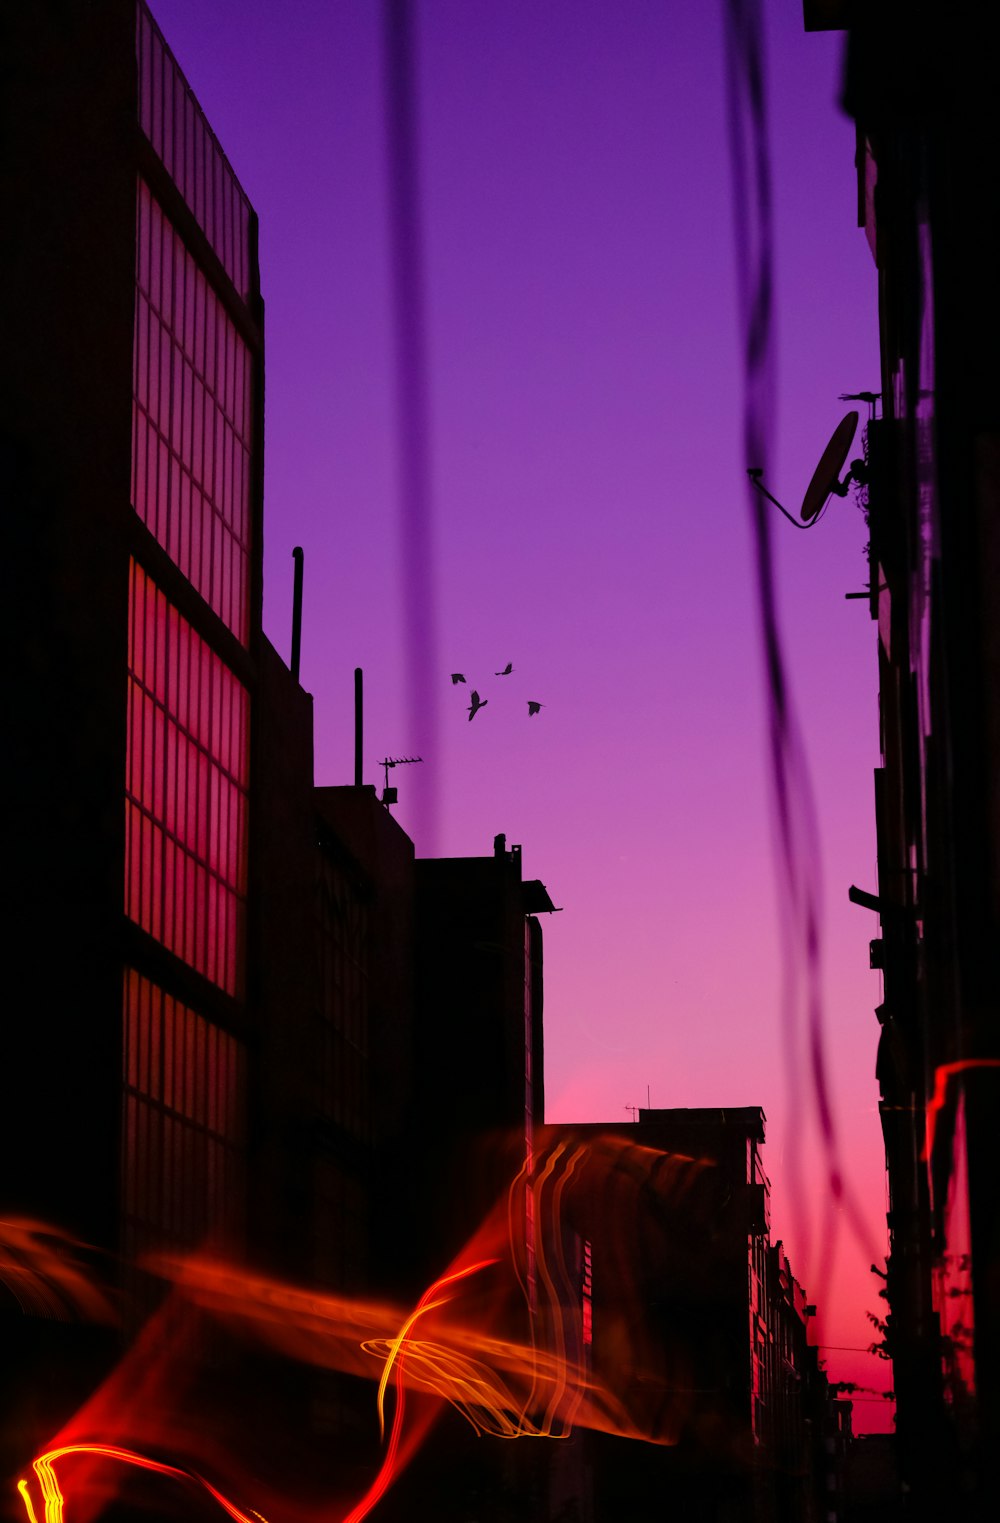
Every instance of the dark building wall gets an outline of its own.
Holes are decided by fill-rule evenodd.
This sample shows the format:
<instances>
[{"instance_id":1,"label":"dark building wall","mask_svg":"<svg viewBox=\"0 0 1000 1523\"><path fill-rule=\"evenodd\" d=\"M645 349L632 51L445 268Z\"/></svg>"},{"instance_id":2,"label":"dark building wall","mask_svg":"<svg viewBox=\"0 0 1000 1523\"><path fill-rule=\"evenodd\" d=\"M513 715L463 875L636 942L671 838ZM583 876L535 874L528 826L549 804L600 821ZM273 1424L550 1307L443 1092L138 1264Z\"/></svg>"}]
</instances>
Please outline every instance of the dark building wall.
<instances>
[{"instance_id":1,"label":"dark building wall","mask_svg":"<svg viewBox=\"0 0 1000 1523\"><path fill-rule=\"evenodd\" d=\"M585 1435L585 1460L573 1483L581 1509L592 1499L595 1523L628 1515L642 1521L672 1514L683 1518L804 1523L841 1517L842 1445L828 1452L825 1441L836 1430L838 1406L807 1337L808 1309L782 1249L768 1241L767 1181L759 1160L765 1120L757 1108L640 1110L638 1125L544 1127L538 1141L544 1157L561 1142L569 1154L584 1147L562 1196L561 1229L587 1245L592 1272L592 1345L589 1357L595 1380L617 1394L640 1430L662 1442L643 1443L602 1432Z\"/></svg>"},{"instance_id":2,"label":"dark building wall","mask_svg":"<svg viewBox=\"0 0 1000 1523\"><path fill-rule=\"evenodd\" d=\"M525 1132L530 1142L534 1128L544 1123L544 966L542 928L536 914L525 914L524 929L524 989L522 998L524 1025L521 1036L522 1062L525 1073L523 1108ZM524 884L523 909L538 908L533 898L534 888L539 888L545 901L549 899L543 884Z\"/></svg>"},{"instance_id":3,"label":"dark building wall","mask_svg":"<svg viewBox=\"0 0 1000 1523\"><path fill-rule=\"evenodd\" d=\"M413 1099L414 902L414 847L408 837L377 798L374 787L317 787L314 800L321 819L364 873L376 898L370 941L369 1029L368 1050L371 1063L371 1136L379 1148L395 1147L411 1122Z\"/></svg>"},{"instance_id":4,"label":"dark building wall","mask_svg":"<svg viewBox=\"0 0 1000 1523\"><path fill-rule=\"evenodd\" d=\"M868 1434L855 1437L847 1459L845 1483L845 1523L901 1523L904 1516L896 1465L896 1437L892 1434Z\"/></svg>"},{"instance_id":5,"label":"dark building wall","mask_svg":"<svg viewBox=\"0 0 1000 1523\"><path fill-rule=\"evenodd\" d=\"M312 1052L315 1042L314 1006L317 969L314 860L317 847L312 792L312 699L294 681L269 643L262 640L254 755L255 825L251 863L252 902L250 976L251 1031L248 1171L252 1179L248 1243L251 1253L273 1273L297 1277L309 1259L311 1215L310 1166L319 1112Z\"/></svg>"},{"instance_id":6,"label":"dark building wall","mask_svg":"<svg viewBox=\"0 0 1000 1523\"><path fill-rule=\"evenodd\" d=\"M592 1366L595 1379L617 1393L639 1428L660 1441L646 1444L601 1431L586 1436L582 1505L591 1487L594 1523L629 1515L644 1523L668 1514L699 1520L752 1520L755 1506L750 1310L753 1155L763 1136L763 1112L753 1107L741 1109L642 1110L637 1123L546 1128L544 1134L583 1144L588 1151L563 1199L567 1225L589 1246L592 1269Z\"/></svg>"},{"instance_id":7,"label":"dark building wall","mask_svg":"<svg viewBox=\"0 0 1000 1523\"><path fill-rule=\"evenodd\" d=\"M529 919L530 886L522 883L520 849L499 848L491 858L421 859L417 864L418 969L420 973L421 1033L418 1055L423 1093L439 1112L448 1130L476 1130L520 1124L525 1105L526 988L533 986L534 1007L540 1011L541 933L537 920ZM543 1120L541 1096L534 1095L534 1121ZM538 1057L542 1037L535 1033L532 1051Z\"/></svg>"},{"instance_id":8,"label":"dark building wall","mask_svg":"<svg viewBox=\"0 0 1000 1523\"><path fill-rule=\"evenodd\" d=\"M524 1159L529 1129L542 1120L543 1091L527 1081L530 1061L533 1081L541 1051L541 932L526 906L552 907L542 886L522 883L520 847L508 851L501 836L490 858L420 859L416 864L416 967L417 971L416 1084L420 1098L421 1172L426 1196L428 1264L444 1265L499 1197Z\"/></svg>"},{"instance_id":9,"label":"dark building wall","mask_svg":"<svg viewBox=\"0 0 1000 1523\"><path fill-rule=\"evenodd\" d=\"M878 618L882 766L876 777L881 932L875 958L885 970L878 1066L890 1186L889 1349L893 1356L901 1471L913 1516L930 1516L959 1499L968 1516L992 1516L1000 1500L996 1457L1000 1450L998 1223L994 1171L998 1149L1000 878L1000 603L1000 382L995 361L1000 325L998 289L996 19L989 8L891 5L852 16L845 100L858 125L862 217L878 265L883 417L870 432L873 613Z\"/></svg>"},{"instance_id":10,"label":"dark building wall","mask_svg":"<svg viewBox=\"0 0 1000 1523\"><path fill-rule=\"evenodd\" d=\"M135 109L131 6L117 3L106 36L93 29L90 6L4 7L0 92L4 206L0 442L4 520L3 586L9 660L5 681L8 787L6 951L9 973L0 1105L4 1207L60 1221L94 1242L116 1246L120 1063L123 818L130 410L134 249L134 174L126 151Z\"/></svg>"},{"instance_id":11,"label":"dark building wall","mask_svg":"<svg viewBox=\"0 0 1000 1523\"><path fill-rule=\"evenodd\" d=\"M314 798L323 849L332 856L343 893L350 894L349 883L364 908L364 999L353 1030L346 1030L334 1008L328 1013L337 1052L350 1046L358 1105L352 1109L354 1137L341 1126L330 1129L330 1139L363 1159L366 1229L365 1287L404 1290L418 1298L422 1288L415 1271L415 1238L421 1227L413 1209L420 1192L413 1146L422 1109L414 1074L414 851L412 843L378 799L374 787L317 787ZM329 1083L343 1090L347 1082L342 1065L333 1064Z\"/></svg>"},{"instance_id":12,"label":"dark building wall","mask_svg":"<svg viewBox=\"0 0 1000 1523\"><path fill-rule=\"evenodd\" d=\"M5 951L11 968L0 1059L0 1213L53 1223L112 1255L102 1266L121 1279L125 1328L142 1315L150 1288L127 1265L141 1251L231 1237L242 1226L244 1133L246 757L260 612L260 311L254 216L147 11L130 0L3 8L0 42L0 134L3 200L0 473L5 525L3 601L8 649L6 760L11 768ZM106 1333L43 1329L26 1317L6 1341L31 1343L21 1378L5 1363L20 1411L37 1404L39 1436L67 1411L112 1351ZM214 168L213 192L197 191L182 165L191 133ZM240 584L222 551L243 539ZM203 400L202 434L191 420L191 399ZM208 414L221 450L208 462ZM241 286L226 272L239 249Z\"/></svg>"},{"instance_id":13,"label":"dark building wall","mask_svg":"<svg viewBox=\"0 0 1000 1523\"><path fill-rule=\"evenodd\" d=\"M422 1031L420 1037L421 1086L428 1106L437 1112L446 1128L474 1129L507 1126L524 1111L524 927L520 875L509 858L488 858L421 860L417 866L419 940L418 955L421 974Z\"/></svg>"}]
</instances>

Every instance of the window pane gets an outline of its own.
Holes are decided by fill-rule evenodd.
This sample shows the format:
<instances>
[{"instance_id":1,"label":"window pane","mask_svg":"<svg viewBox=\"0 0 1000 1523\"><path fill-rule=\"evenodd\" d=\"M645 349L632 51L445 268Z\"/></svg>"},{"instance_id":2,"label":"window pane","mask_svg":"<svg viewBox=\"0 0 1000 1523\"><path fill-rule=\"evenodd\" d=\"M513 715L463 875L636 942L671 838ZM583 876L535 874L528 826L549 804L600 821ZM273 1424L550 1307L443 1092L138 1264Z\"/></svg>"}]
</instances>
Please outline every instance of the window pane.
<instances>
[{"instance_id":1,"label":"window pane","mask_svg":"<svg viewBox=\"0 0 1000 1523\"><path fill-rule=\"evenodd\" d=\"M155 537L212 608L244 644L249 637L247 512L248 470L235 471L234 456L249 445L247 398L252 395L253 359L220 301L142 180L138 181L137 278L132 383L137 407L133 451L133 505ZM230 552L221 553L220 529L236 539L236 566L227 574ZM190 486L198 484L203 496L195 501ZM148 418L146 434L140 423Z\"/></svg>"},{"instance_id":2,"label":"window pane","mask_svg":"<svg viewBox=\"0 0 1000 1523\"><path fill-rule=\"evenodd\" d=\"M242 963L231 956L231 924L242 941L246 899L246 808L249 760L246 693L224 661L194 632L134 561L130 569L130 626L133 630L127 708L126 826L128 841L125 901L127 914L177 955L232 994L242 991ZM230 728L229 715L241 716L235 734Z\"/></svg>"},{"instance_id":3,"label":"window pane","mask_svg":"<svg viewBox=\"0 0 1000 1523\"><path fill-rule=\"evenodd\" d=\"M222 1247L234 1241L242 1228L245 1132L243 1097L246 1055L242 1044L129 968L125 971L123 996L123 1082L122 1187L126 1239L139 1251L175 1246L187 1249L208 1245ZM224 1193L217 1188L219 1178L228 1182Z\"/></svg>"}]
</instances>

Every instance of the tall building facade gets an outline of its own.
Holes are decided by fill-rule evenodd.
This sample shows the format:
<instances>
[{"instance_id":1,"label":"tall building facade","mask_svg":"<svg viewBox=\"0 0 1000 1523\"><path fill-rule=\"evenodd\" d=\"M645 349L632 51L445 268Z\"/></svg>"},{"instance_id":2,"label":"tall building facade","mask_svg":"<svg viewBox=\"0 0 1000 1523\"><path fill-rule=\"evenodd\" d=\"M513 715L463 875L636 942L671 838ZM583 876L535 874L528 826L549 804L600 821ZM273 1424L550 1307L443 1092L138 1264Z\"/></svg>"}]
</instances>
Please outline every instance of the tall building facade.
<instances>
[{"instance_id":1,"label":"tall building facade","mask_svg":"<svg viewBox=\"0 0 1000 1523\"><path fill-rule=\"evenodd\" d=\"M260 309L255 220L249 203L147 8L135 10L139 143L136 191L130 504L137 522L128 567L128 701L126 722L124 904L126 920L125 1254L132 1259L152 1240L177 1236L184 1245L239 1231L246 1075L247 921L251 731L255 658L259 658L260 512ZM206 982L226 1017L212 1021L199 997ZM188 1169L183 1188L153 1190L150 1170L180 1182Z\"/></svg>"},{"instance_id":2,"label":"tall building facade","mask_svg":"<svg viewBox=\"0 0 1000 1523\"><path fill-rule=\"evenodd\" d=\"M1000 602L1000 393L995 356L1000 333L997 219L997 27L989 8L891 4L878 7L806 5L806 19L849 28L844 104L857 123L858 213L878 271L882 415L869 426L871 610L878 626L880 764L875 777L880 932L872 942L872 962L883 974L877 1065L889 1182L888 1316L884 1344L893 1361L900 1471L909 1517L930 1518L948 1507L969 1518L994 1517L1000 1505L1000 1226L995 1172L1000 1140Z\"/></svg>"},{"instance_id":3,"label":"tall building facade","mask_svg":"<svg viewBox=\"0 0 1000 1523\"><path fill-rule=\"evenodd\" d=\"M262 334L255 213L149 11L140 0L111 0L101 5L4 8L4 337L2 470L10 526L4 572L11 650L12 812L8 954L14 1019L4 1024L2 1201L6 1212L60 1224L129 1265L151 1250L239 1244L245 1229L248 1055L254 975L248 958L252 770L260 651ZM147 1290L132 1276L125 1318L141 1314Z\"/></svg>"}]
</instances>

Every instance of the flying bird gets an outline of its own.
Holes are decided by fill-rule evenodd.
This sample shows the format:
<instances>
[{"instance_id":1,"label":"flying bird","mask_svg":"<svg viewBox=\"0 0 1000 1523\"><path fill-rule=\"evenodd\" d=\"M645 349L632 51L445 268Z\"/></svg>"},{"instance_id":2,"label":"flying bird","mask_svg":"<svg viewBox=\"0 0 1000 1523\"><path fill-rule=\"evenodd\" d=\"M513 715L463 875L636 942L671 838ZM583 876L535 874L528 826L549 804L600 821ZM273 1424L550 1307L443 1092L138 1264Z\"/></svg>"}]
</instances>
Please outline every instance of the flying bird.
<instances>
[{"instance_id":1,"label":"flying bird","mask_svg":"<svg viewBox=\"0 0 1000 1523\"><path fill-rule=\"evenodd\" d=\"M460 673L451 673L451 681L453 685L460 683L466 683L466 677Z\"/></svg>"},{"instance_id":2,"label":"flying bird","mask_svg":"<svg viewBox=\"0 0 1000 1523\"><path fill-rule=\"evenodd\" d=\"M494 674L498 676L511 674L513 670L512 663L508 662L507 666L501 671Z\"/></svg>"},{"instance_id":3,"label":"flying bird","mask_svg":"<svg viewBox=\"0 0 1000 1523\"><path fill-rule=\"evenodd\" d=\"M471 695L471 702L469 708L469 722L473 719L480 708L485 707L489 700L481 700L477 690L472 690Z\"/></svg>"},{"instance_id":4,"label":"flying bird","mask_svg":"<svg viewBox=\"0 0 1000 1523\"><path fill-rule=\"evenodd\" d=\"M528 700L528 707L529 717L537 714L544 705L540 702Z\"/></svg>"}]
</instances>

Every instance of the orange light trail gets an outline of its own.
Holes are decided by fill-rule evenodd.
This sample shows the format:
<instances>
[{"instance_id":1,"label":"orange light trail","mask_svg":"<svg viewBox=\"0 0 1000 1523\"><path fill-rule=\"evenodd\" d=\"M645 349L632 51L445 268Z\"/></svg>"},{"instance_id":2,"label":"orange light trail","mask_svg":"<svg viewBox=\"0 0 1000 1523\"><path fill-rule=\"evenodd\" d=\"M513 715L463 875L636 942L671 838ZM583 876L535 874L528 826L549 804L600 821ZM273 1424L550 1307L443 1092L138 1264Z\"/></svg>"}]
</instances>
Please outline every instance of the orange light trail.
<instances>
[{"instance_id":1,"label":"orange light trail","mask_svg":"<svg viewBox=\"0 0 1000 1523\"><path fill-rule=\"evenodd\" d=\"M563 1419L563 1433L557 1436L567 1436L582 1398L583 1372L572 1368L566 1354L565 1309L553 1279L545 1249L545 1234L543 1230L535 1234L534 1244L536 1268L548 1297L552 1335L556 1344L555 1355L543 1364L555 1374L542 1423L533 1431L539 1436L556 1436L553 1432L559 1409L571 1384L569 1376L574 1375L575 1397ZM551 1149L543 1168L534 1177L527 1162L512 1185L508 1200L508 1231L513 1251L520 1236L515 1229L514 1201L519 1186L530 1193L534 1202L533 1221L537 1223L545 1219L540 1208L540 1199L560 1160L566 1152L566 1146L561 1143ZM551 1217L555 1225L562 1223L562 1196L586 1150L577 1146L552 1191ZM527 1414L536 1400L543 1361L539 1359L536 1346L536 1316L529 1319L534 1354L531 1389L521 1411L521 1431L528 1430ZM570 1291L570 1280L564 1264L557 1234L553 1234L557 1260L566 1289ZM530 1302L528 1287L516 1269L526 1302ZM566 1307L571 1303L571 1295L565 1295Z\"/></svg>"},{"instance_id":2,"label":"orange light trail","mask_svg":"<svg viewBox=\"0 0 1000 1523\"><path fill-rule=\"evenodd\" d=\"M628 1416L617 1398L573 1361L510 1337L497 1336L441 1315L453 1297L438 1297L441 1290L496 1259L480 1260L439 1280L426 1292L418 1311L407 1314L392 1306L321 1295L243 1273L235 1267L193 1258L182 1261L158 1261L159 1272L169 1274L186 1297L202 1310L253 1331L268 1344L307 1362L370 1377L372 1358L382 1361L383 1397L388 1384L383 1361L396 1358L401 1347L405 1356L395 1364L396 1383L441 1396L454 1405L478 1430L511 1437L552 1435L555 1400L548 1398L549 1418L536 1426L524 1415L533 1403L530 1394L516 1398L509 1393L505 1378L526 1394L539 1387L568 1394L574 1406L583 1398L579 1420L585 1425L631 1437L651 1439L652 1435ZM435 1326L425 1339L411 1336L416 1319L432 1318ZM556 1322L567 1310L557 1305L550 1309Z\"/></svg>"},{"instance_id":3,"label":"orange light trail","mask_svg":"<svg viewBox=\"0 0 1000 1523\"><path fill-rule=\"evenodd\" d=\"M244 1512L199 1474L157 1461L133 1451L108 1445L94 1444L73 1444L49 1451L36 1459L33 1464L44 1502L44 1523L64 1523L64 1498L55 1473L55 1462L69 1455L86 1455L114 1460L182 1481L193 1481L208 1493L236 1523L268 1523L260 1514L254 1511ZM31 1499L27 1482L22 1478L17 1488L23 1500L30 1523L39 1523Z\"/></svg>"},{"instance_id":4,"label":"orange light trail","mask_svg":"<svg viewBox=\"0 0 1000 1523\"><path fill-rule=\"evenodd\" d=\"M538 1131L538 1146L449 1268L424 1291L415 1307L346 1297L284 1283L206 1255L143 1260L143 1267L172 1283L174 1290L111 1375L33 1463L33 1473L17 1483L28 1523L66 1523L62 1480L84 1522L100 1508L105 1462L134 1467L198 1487L236 1523L254 1523L262 1514L241 1510L202 1476L205 1468L232 1489L247 1492L249 1483L234 1480L233 1457L216 1450L205 1426L183 1420L180 1392L195 1370L192 1332L205 1316L243 1339L251 1337L283 1357L373 1380L383 1453L377 1474L362 1498L346 1511L344 1501L306 1510L290 1496L268 1489L255 1466L253 1483L269 1513L296 1523L362 1523L403 1472L448 1402L479 1434L505 1439L567 1437L576 1426L660 1445L676 1444L690 1411L683 1339L666 1345L649 1322L634 1276L633 1249L608 1224L634 1220L636 1194L652 1192L662 1209L655 1231L686 1222L697 1228L711 1201L698 1184L709 1179L705 1161L636 1146L614 1136ZM599 1365L584 1336L580 1254L596 1234L607 1247L602 1272L619 1297L615 1321L603 1324ZM99 1464L94 1477L82 1478L72 1458ZM384 1410L391 1379L395 1395L391 1425ZM147 1457L148 1450L176 1458L173 1464Z\"/></svg>"},{"instance_id":5,"label":"orange light trail","mask_svg":"<svg viewBox=\"0 0 1000 1523\"><path fill-rule=\"evenodd\" d=\"M413 1313L407 1318L400 1333L390 1343L379 1387L377 1400L380 1428L380 1434L384 1434L384 1396L391 1368L396 1365L396 1399L389 1442L383 1463L369 1490L345 1519L343 1523L361 1523L385 1493L393 1479L398 1465L398 1454L405 1408L405 1387L403 1377L403 1350L411 1328L419 1317L450 1300L450 1295L432 1299L449 1286L498 1261L486 1259L440 1277L425 1292Z\"/></svg>"},{"instance_id":6,"label":"orange light trail","mask_svg":"<svg viewBox=\"0 0 1000 1523\"><path fill-rule=\"evenodd\" d=\"M948 1088L952 1079L960 1073L971 1069L1000 1068L1000 1059L981 1058L960 1060L955 1062L938 1066L935 1071L935 1085L934 1092L926 1107L925 1141L920 1160L926 1162L932 1155L938 1115L946 1101Z\"/></svg>"},{"instance_id":7,"label":"orange light trail","mask_svg":"<svg viewBox=\"0 0 1000 1523\"><path fill-rule=\"evenodd\" d=\"M663 1351L649 1339L642 1305L617 1322L613 1347L607 1337L599 1375L585 1355L580 1288L564 1257L568 1241L586 1239L610 1220L630 1219L636 1192L653 1189L664 1208L681 1210L706 1168L704 1161L629 1144L614 1136L542 1134L530 1169L523 1166L449 1273L425 1292L417 1311L296 1288L205 1257L151 1260L146 1265L171 1280L186 1301L292 1358L377 1380L380 1434L386 1435L384 1405L391 1375L405 1388L447 1400L479 1433L500 1437L562 1437L576 1425L661 1445L677 1442L684 1382L660 1367ZM450 1288L488 1262L506 1266L484 1302L457 1315ZM632 1294L629 1256L617 1250L608 1265L625 1300ZM529 1293L527 1223L533 1201L535 1290Z\"/></svg>"},{"instance_id":8,"label":"orange light trail","mask_svg":"<svg viewBox=\"0 0 1000 1523\"><path fill-rule=\"evenodd\" d=\"M378 1390L377 1402L380 1436L384 1436L384 1399L390 1373L414 1324L423 1315L450 1300L451 1296L442 1296L436 1300L430 1299L447 1287L497 1262L497 1259L486 1259L441 1277L429 1287L395 1339L390 1344Z\"/></svg>"},{"instance_id":9,"label":"orange light trail","mask_svg":"<svg viewBox=\"0 0 1000 1523\"><path fill-rule=\"evenodd\" d=\"M62 1320L77 1319L113 1325L119 1319L110 1300L96 1282L80 1256L86 1246L56 1228L30 1219L12 1218L0 1221L0 1283L8 1289L25 1313Z\"/></svg>"}]
</instances>

